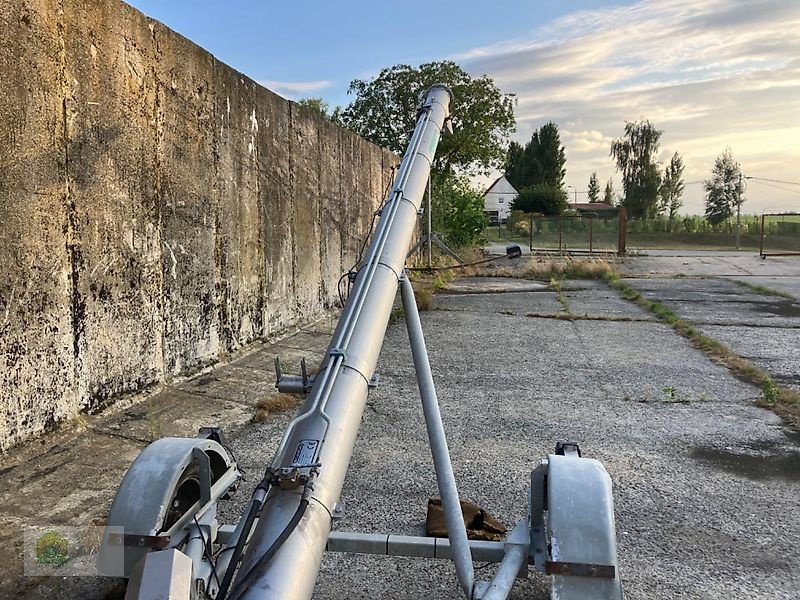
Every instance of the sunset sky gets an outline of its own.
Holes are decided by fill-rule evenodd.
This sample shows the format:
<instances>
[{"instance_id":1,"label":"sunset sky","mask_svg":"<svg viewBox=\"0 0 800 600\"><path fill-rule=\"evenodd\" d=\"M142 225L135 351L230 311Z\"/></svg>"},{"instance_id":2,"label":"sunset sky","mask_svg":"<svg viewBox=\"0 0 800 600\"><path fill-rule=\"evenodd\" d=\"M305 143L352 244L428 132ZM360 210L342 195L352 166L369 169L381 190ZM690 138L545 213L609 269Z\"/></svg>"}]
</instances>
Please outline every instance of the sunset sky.
<instances>
[{"instance_id":1,"label":"sunset sky","mask_svg":"<svg viewBox=\"0 0 800 600\"><path fill-rule=\"evenodd\" d=\"M559 125L567 156L566 183L585 191L591 171L596 171L602 183L611 177L621 193L620 178L609 155L610 141L621 135L626 120L647 119L664 131L660 159L665 163L676 150L685 158L685 213L703 212L703 190L700 182L709 176L715 157L729 147L747 176L800 183L800 2L792 0L660 0L615 3L590 0L560 3L470 0L417 3L340 1L283 3L242 0L225 2L178 0L133 0L129 3L195 41L224 61L287 98L322 97L332 105L348 103L347 86L353 78L369 78L388 65L453 59L473 75L489 74L504 92L517 94L517 141L526 142L534 129L551 119ZM800 185L753 180L748 181L744 212L800 210Z\"/></svg>"}]
</instances>

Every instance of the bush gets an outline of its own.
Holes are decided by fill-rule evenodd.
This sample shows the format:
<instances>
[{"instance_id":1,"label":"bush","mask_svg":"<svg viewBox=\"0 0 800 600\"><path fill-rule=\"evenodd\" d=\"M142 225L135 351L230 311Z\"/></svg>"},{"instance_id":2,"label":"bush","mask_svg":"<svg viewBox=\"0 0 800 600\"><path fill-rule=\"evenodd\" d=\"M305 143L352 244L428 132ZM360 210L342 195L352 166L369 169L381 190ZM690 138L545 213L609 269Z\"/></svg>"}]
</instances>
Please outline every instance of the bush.
<instances>
[{"instance_id":1,"label":"bush","mask_svg":"<svg viewBox=\"0 0 800 600\"><path fill-rule=\"evenodd\" d=\"M453 176L442 178L436 178L433 183L433 199L432 224L434 231L441 235L449 246L456 248L473 245L480 241L482 232L488 223L484 210L484 203L482 195L471 188L467 179Z\"/></svg>"},{"instance_id":2,"label":"bush","mask_svg":"<svg viewBox=\"0 0 800 600\"><path fill-rule=\"evenodd\" d=\"M562 188L546 184L537 184L522 189L512 205L512 210L519 210L529 213L539 213L545 215L560 215L567 209L568 204L566 191Z\"/></svg>"}]
</instances>

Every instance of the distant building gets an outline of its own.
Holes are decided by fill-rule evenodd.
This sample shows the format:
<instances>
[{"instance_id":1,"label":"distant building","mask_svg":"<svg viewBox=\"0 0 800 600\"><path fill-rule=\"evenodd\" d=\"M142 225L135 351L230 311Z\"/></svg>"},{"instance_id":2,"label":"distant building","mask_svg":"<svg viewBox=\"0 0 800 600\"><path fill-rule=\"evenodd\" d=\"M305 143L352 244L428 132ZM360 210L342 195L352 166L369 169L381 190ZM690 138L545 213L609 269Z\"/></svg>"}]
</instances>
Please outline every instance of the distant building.
<instances>
[{"instance_id":1,"label":"distant building","mask_svg":"<svg viewBox=\"0 0 800 600\"><path fill-rule=\"evenodd\" d=\"M616 212L618 207L603 203L569 203L569 209L573 210L580 214L589 213L602 213L608 211Z\"/></svg>"},{"instance_id":2,"label":"distant building","mask_svg":"<svg viewBox=\"0 0 800 600\"><path fill-rule=\"evenodd\" d=\"M505 223L510 214L510 206L518 194L517 190L509 183L505 176L501 176L491 184L484 194L484 210L492 224Z\"/></svg>"}]
</instances>

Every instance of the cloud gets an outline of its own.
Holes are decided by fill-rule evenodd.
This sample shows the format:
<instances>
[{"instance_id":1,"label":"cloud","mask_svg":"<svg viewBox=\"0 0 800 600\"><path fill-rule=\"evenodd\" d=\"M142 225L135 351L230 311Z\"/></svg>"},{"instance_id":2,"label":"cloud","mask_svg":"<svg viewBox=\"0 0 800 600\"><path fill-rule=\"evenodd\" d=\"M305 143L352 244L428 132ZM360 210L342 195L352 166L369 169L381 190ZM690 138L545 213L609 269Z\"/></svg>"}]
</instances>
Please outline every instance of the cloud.
<instances>
[{"instance_id":1,"label":"cloud","mask_svg":"<svg viewBox=\"0 0 800 600\"><path fill-rule=\"evenodd\" d=\"M559 124L567 154L567 182L583 189L594 169L602 180L613 176L620 182L608 153L610 142L621 135L625 121L647 118L663 131L661 159L666 161L675 150L684 156L686 181L708 178L715 157L729 145L747 175L796 180L800 156L800 36L800 3L780 0L700 0L688 3L683 0L650 0L624 6L575 12L536 29L528 37L468 50L454 57L473 75L489 74L505 92L517 94L517 141L526 142L534 129L550 119ZM754 212L783 203L786 209L800 209L800 195L765 189L751 192L747 210ZM702 186L687 186L686 208L689 212L702 213Z\"/></svg>"},{"instance_id":2,"label":"cloud","mask_svg":"<svg viewBox=\"0 0 800 600\"><path fill-rule=\"evenodd\" d=\"M334 82L326 80L301 82L286 82L270 80L263 80L258 83L279 94L285 96L291 99L297 99L314 92L334 86Z\"/></svg>"}]
</instances>

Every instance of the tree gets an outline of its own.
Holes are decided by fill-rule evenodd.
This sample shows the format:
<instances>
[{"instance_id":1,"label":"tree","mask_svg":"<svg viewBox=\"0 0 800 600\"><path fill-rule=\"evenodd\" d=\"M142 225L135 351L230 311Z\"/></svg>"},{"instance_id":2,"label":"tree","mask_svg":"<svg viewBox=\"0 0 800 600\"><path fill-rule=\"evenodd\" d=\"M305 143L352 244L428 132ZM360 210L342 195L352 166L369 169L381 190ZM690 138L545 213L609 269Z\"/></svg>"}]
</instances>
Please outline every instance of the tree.
<instances>
[{"instance_id":1,"label":"tree","mask_svg":"<svg viewBox=\"0 0 800 600\"><path fill-rule=\"evenodd\" d=\"M593 172L590 178L588 186L588 201L591 203L595 203L599 202L600 189L598 181L597 173Z\"/></svg>"},{"instance_id":2,"label":"tree","mask_svg":"<svg viewBox=\"0 0 800 600\"><path fill-rule=\"evenodd\" d=\"M546 215L555 215L562 214L568 207L568 203L567 194L563 187L553 185L546 183L540 183L532 186L522 188L519 193L511 205L512 210L520 210L530 213L540 213Z\"/></svg>"},{"instance_id":3,"label":"tree","mask_svg":"<svg viewBox=\"0 0 800 600\"><path fill-rule=\"evenodd\" d=\"M527 180L527 176L525 173L525 148L520 144L514 141L511 141L507 152L507 156L504 174L509 183L517 189L524 187L523 183Z\"/></svg>"},{"instance_id":4,"label":"tree","mask_svg":"<svg viewBox=\"0 0 800 600\"><path fill-rule=\"evenodd\" d=\"M403 64L385 68L372 80L352 80L347 94L355 94L355 99L338 114L342 124L367 139L400 154L404 152L414 128L421 95L433 84L444 83L452 90L454 98L450 108L454 134L441 137L433 167L435 174L446 176L454 172L471 175L490 172L503 167L506 159L506 143L515 126L513 98L501 92L490 78L485 76L474 78L452 61L425 63L416 68Z\"/></svg>"},{"instance_id":5,"label":"tree","mask_svg":"<svg viewBox=\"0 0 800 600\"><path fill-rule=\"evenodd\" d=\"M613 180L609 179L605 187L604 194L603 203L610 205L614 205L614 197Z\"/></svg>"},{"instance_id":6,"label":"tree","mask_svg":"<svg viewBox=\"0 0 800 600\"><path fill-rule=\"evenodd\" d=\"M743 195L742 178L740 165L733 159L730 149L728 148L716 158L711 179L704 182L704 186L706 193L706 204L705 215L710 224L715 225L729 219L744 200Z\"/></svg>"},{"instance_id":7,"label":"tree","mask_svg":"<svg viewBox=\"0 0 800 600\"><path fill-rule=\"evenodd\" d=\"M678 210L683 205L682 196L684 188L684 183L682 177L684 166L680 155L676 152L672 157L669 164L665 169L659 192L660 199L659 204L659 214L668 216L670 221L676 219Z\"/></svg>"},{"instance_id":8,"label":"tree","mask_svg":"<svg viewBox=\"0 0 800 600\"><path fill-rule=\"evenodd\" d=\"M616 161L618 171L622 172L624 196L623 204L631 217L644 219L655 216L658 206L658 194L660 182L660 172L655 158L659 149L659 141L663 132L656 129L648 120L640 122L626 122L624 137L612 142L610 154Z\"/></svg>"},{"instance_id":9,"label":"tree","mask_svg":"<svg viewBox=\"0 0 800 600\"><path fill-rule=\"evenodd\" d=\"M442 236L447 244L453 247L462 247L477 243L487 223L486 215L484 211L484 201L482 195L470 187L468 177L448 177L439 185L432 188L432 228Z\"/></svg>"},{"instance_id":10,"label":"tree","mask_svg":"<svg viewBox=\"0 0 800 600\"><path fill-rule=\"evenodd\" d=\"M329 105L322 97L310 97L301 99L297 103L300 105L310 109L329 119Z\"/></svg>"},{"instance_id":11,"label":"tree","mask_svg":"<svg viewBox=\"0 0 800 600\"><path fill-rule=\"evenodd\" d=\"M531 139L523 149L518 143L512 142L508 151L505 174L510 183L517 189L543 184L557 188L563 187L563 180L566 173L565 164L565 148L561 145L558 127L555 123L548 122L533 133Z\"/></svg>"}]
</instances>

